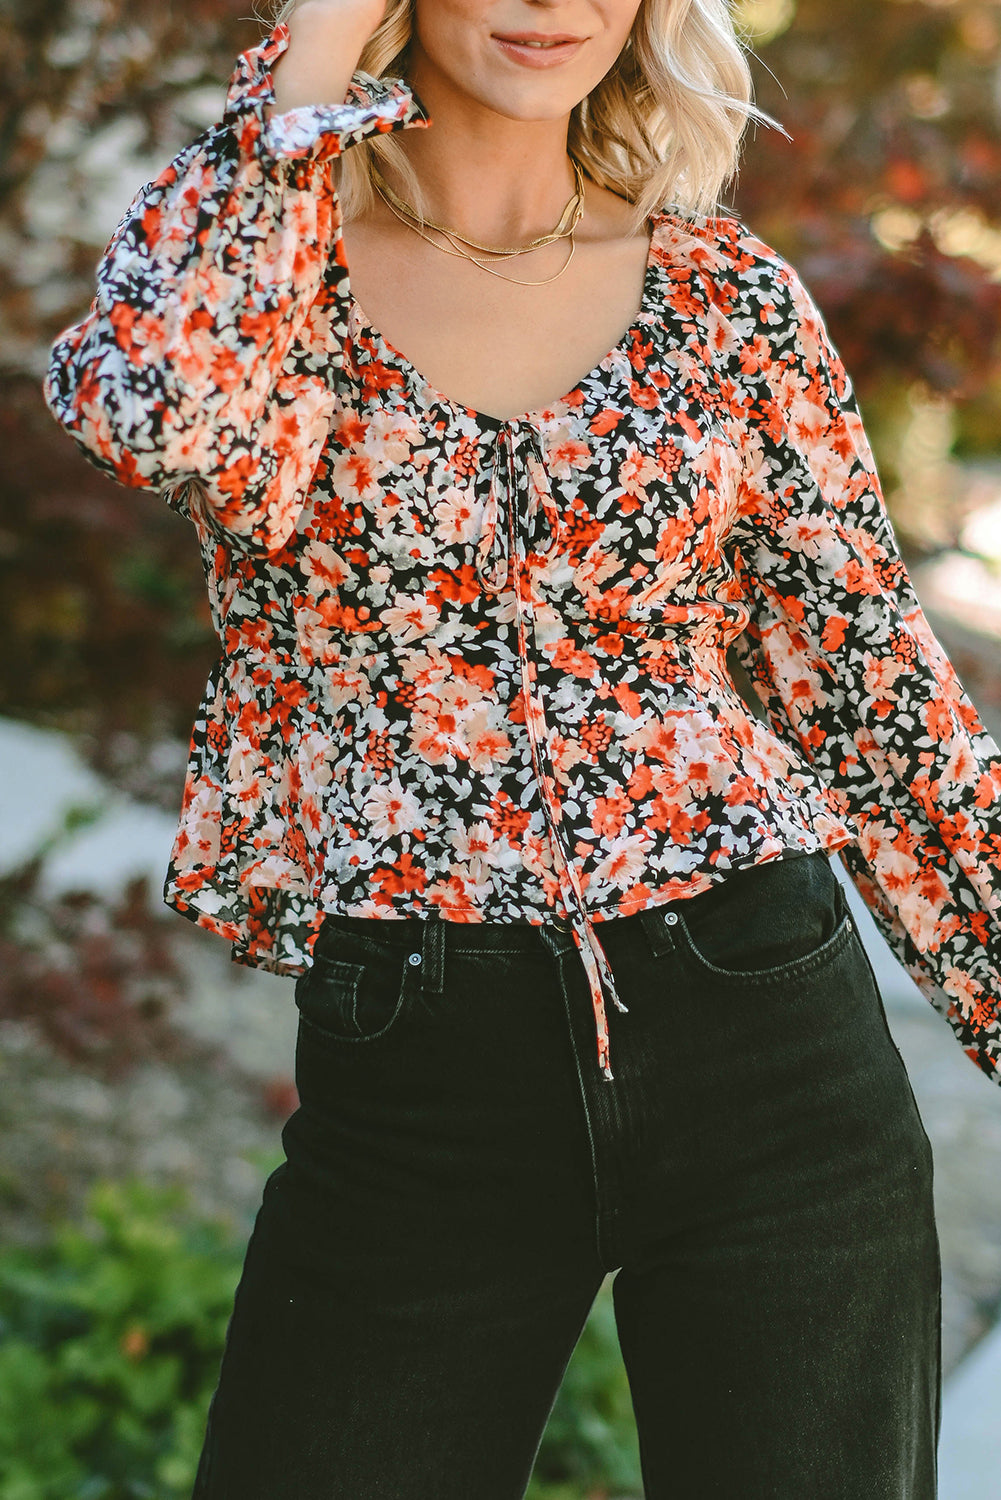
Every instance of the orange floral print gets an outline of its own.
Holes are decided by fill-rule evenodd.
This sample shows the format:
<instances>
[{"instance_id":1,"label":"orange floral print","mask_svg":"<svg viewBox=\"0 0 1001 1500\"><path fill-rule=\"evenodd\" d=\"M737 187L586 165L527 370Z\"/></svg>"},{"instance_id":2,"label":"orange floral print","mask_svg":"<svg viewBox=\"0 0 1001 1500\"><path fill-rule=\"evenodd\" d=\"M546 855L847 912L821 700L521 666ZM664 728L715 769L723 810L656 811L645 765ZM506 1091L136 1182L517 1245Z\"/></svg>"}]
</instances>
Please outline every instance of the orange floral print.
<instances>
[{"instance_id":1,"label":"orange floral print","mask_svg":"<svg viewBox=\"0 0 1001 1500\"><path fill-rule=\"evenodd\" d=\"M1001 758L924 619L900 559L851 384L812 298L791 266L737 219L655 214L641 308L614 350L553 405L504 423L447 399L371 326L351 296L332 162L355 142L426 121L406 86L356 75L346 103L274 113L271 65L289 43L283 24L238 59L222 115L133 199L102 258L90 312L56 341L44 387L50 410L96 466L125 485L157 492L196 525L223 653L193 731L187 786L165 894L173 907L232 942L237 960L291 975L304 970L324 911L395 919L432 910L455 922L569 919L591 991L599 1064L610 1077L605 1003L621 1004L599 937L602 921L692 896L740 869L797 851L838 850L888 940L981 1069L1001 1082ZM750 712L730 678L730 652L750 677L766 717Z\"/></svg>"}]
</instances>

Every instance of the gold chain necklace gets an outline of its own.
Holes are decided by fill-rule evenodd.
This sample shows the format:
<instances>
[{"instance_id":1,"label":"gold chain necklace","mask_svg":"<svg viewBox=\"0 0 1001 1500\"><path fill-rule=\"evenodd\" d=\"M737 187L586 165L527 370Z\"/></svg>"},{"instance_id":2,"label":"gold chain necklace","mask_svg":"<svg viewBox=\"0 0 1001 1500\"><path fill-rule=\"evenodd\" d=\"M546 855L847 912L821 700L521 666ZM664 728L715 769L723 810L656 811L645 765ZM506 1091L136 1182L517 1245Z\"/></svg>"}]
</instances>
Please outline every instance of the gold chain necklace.
<instances>
[{"instance_id":1,"label":"gold chain necklace","mask_svg":"<svg viewBox=\"0 0 1001 1500\"><path fill-rule=\"evenodd\" d=\"M514 284L529 286L546 285L561 277L569 267L575 252L574 234L583 212L584 186L583 174L577 161L571 157L576 189L567 204L555 229L524 246L515 248L486 246L424 216L397 195L374 166L372 170L374 183L380 195L397 218L433 247L444 253L467 260L489 274ZM526 254L562 239L569 239L570 249L564 265L554 275L539 281L530 281L505 275L462 247L467 245L495 258L505 259ZM441 244L426 231L430 229L448 241L448 245Z\"/></svg>"},{"instance_id":2,"label":"gold chain necklace","mask_svg":"<svg viewBox=\"0 0 1001 1500\"><path fill-rule=\"evenodd\" d=\"M568 202L558 224L554 230L535 239L525 246L513 248L487 246L422 215L394 192L374 164L371 169L374 181L387 203L424 228L432 229L484 253L499 257L507 257L521 255L565 237L576 227L583 211L584 182L582 170L576 160L571 158L575 181L575 190Z\"/></svg>"}]
</instances>

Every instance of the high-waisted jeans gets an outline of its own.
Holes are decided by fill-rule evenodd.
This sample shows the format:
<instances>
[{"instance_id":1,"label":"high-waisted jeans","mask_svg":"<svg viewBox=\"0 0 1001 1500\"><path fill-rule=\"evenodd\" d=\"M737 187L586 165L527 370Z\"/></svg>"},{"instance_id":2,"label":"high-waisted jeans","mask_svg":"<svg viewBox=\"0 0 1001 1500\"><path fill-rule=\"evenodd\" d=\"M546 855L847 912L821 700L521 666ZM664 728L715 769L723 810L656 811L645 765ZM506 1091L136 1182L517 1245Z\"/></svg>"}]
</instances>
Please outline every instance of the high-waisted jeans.
<instances>
[{"instance_id":1,"label":"high-waisted jeans","mask_svg":"<svg viewBox=\"0 0 1001 1500\"><path fill-rule=\"evenodd\" d=\"M603 1278L612 1270L616 1321L636 1414L647 1500L934 1500L939 1406L940 1277L929 1142L842 891L823 854L760 864L695 897L599 926L626 1011L610 1010L611 1081L599 1072L593 1016L582 964L566 924L460 924L437 920L325 919L311 969L295 987L300 1020L295 1062L300 1104L281 1132L286 1159L267 1180L236 1296L195 1490L196 1500L515 1500L523 1494L563 1372Z\"/></svg>"}]
</instances>

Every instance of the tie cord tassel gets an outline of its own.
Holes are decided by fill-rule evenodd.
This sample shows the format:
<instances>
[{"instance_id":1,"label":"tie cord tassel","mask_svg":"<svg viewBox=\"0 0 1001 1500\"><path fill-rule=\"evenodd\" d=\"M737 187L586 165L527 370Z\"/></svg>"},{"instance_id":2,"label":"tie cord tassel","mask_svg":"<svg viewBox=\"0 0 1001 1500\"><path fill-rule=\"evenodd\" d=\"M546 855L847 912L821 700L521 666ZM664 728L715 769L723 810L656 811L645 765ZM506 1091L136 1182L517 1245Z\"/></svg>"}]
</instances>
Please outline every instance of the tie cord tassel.
<instances>
[{"instance_id":1,"label":"tie cord tassel","mask_svg":"<svg viewBox=\"0 0 1001 1500\"><path fill-rule=\"evenodd\" d=\"M489 488L476 547L476 566L482 585L489 594L496 595L506 586L510 573L511 555L515 548L516 519L521 509L516 500L523 492L526 496L525 518L537 533L539 516L544 520L547 536L541 549L531 548L541 562L548 560L559 546L562 533L562 520L550 487L542 436L529 422L504 423L497 433L493 446ZM535 536L529 534L528 543L534 542Z\"/></svg>"},{"instance_id":2,"label":"tie cord tassel","mask_svg":"<svg viewBox=\"0 0 1001 1500\"><path fill-rule=\"evenodd\" d=\"M610 1080L612 1076L609 1064L609 1044L605 998L605 991L620 1012L628 1013L628 1008L619 997L607 958L590 922L582 909L578 908L571 930L585 969L593 1010L597 1040L598 1062L604 1077Z\"/></svg>"}]
</instances>

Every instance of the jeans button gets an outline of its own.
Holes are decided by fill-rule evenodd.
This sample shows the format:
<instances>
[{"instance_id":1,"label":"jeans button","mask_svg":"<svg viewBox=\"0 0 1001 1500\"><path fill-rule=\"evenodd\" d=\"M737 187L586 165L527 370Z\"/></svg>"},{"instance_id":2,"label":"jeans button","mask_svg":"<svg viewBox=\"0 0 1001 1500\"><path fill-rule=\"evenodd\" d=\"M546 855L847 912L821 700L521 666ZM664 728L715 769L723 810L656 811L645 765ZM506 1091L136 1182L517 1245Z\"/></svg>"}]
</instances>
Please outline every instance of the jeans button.
<instances>
[{"instance_id":1,"label":"jeans button","mask_svg":"<svg viewBox=\"0 0 1001 1500\"><path fill-rule=\"evenodd\" d=\"M664 919L666 926L673 926L677 924L679 920L678 914L674 911L670 911L665 914Z\"/></svg>"}]
</instances>

